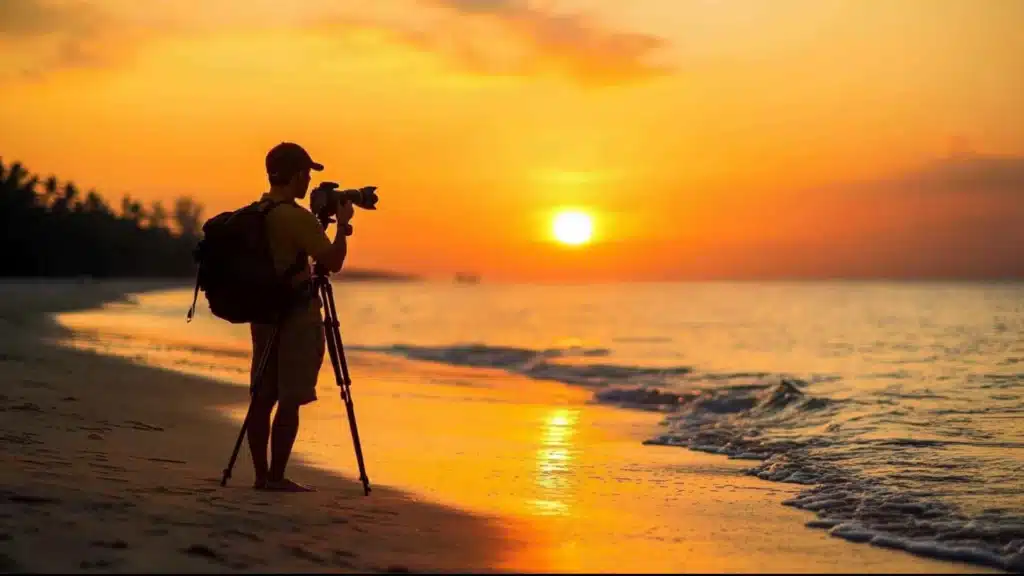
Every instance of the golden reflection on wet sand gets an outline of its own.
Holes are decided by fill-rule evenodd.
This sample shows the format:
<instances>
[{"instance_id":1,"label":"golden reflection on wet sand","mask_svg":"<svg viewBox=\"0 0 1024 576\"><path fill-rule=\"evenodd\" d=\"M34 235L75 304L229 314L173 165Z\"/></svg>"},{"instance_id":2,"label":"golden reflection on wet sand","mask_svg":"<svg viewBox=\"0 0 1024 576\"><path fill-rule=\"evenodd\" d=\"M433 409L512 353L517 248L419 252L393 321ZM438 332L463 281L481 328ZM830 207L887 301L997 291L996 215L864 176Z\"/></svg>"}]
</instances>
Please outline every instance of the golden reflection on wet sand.
<instances>
[{"instance_id":1,"label":"golden reflection on wet sand","mask_svg":"<svg viewBox=\"0 0 1024 576\"><path fill-rule=\"evenodd\" d=\"M542 496L533 500L532 504L537 514L545 516L563 516L571 513L574 496L572 489L573 485L571 479L575 448L572 442L578 417L578 411L564 408L559 408L551 411L543 423L541 434L541 447L536 450L536 467L535 482Z\"/></svg>"}]
</instances>

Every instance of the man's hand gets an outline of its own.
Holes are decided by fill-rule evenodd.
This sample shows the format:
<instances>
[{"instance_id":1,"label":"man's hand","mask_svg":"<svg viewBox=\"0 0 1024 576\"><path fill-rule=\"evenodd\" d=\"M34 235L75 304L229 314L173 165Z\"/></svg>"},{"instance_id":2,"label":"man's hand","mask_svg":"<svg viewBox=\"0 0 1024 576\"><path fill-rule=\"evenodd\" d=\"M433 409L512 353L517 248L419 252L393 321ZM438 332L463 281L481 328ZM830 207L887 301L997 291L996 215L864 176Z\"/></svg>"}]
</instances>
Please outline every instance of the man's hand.
<instances>
[{"instance_id":1,"label":"man's hand","mask_svg":"<svg viewBox=\"0 0 1024 576\"><path fill-rule=\"evenodd\" d=\"M354 214L354 208L351 202L345 201L338 201L335 206L336 228L334 240L329 248L324 251L318 256L314 255L315 260L326 267L332 273L338 272L342 267L347 254L347 247L346 238L354 232L349 222Z\"/></svg>"},{"instance_id":2,"label":"man's hand","mask_svg":"<svg viewBox=\"0 0 1024 576\"><path fill-rule=\"evenodd\" d=\"M352 202L345 200L343 200L338 203L336 210L336 218L339 225L343 225L348 224L354 215L354 208Z\"/></svg>"}]
</instances>

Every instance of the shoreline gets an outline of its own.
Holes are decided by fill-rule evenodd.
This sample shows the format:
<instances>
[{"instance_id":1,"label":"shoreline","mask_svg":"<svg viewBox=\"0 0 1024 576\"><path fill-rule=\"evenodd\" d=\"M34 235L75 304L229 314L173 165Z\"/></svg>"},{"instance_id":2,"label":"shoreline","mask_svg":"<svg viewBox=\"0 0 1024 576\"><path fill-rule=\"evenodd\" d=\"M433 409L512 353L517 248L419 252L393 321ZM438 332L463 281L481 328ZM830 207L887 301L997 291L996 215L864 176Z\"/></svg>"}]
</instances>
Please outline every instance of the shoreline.
<instances>
[{"instance_id":1,"label":"shoreline","mask_svg":"<svg viewBox=\"0 0 1024 576\"><path fill-rule=\"evenodd\" d=\"M481 572L550 570L567 543L538 536L545 528L513 517L422 502L428 497L378 485L367 498L356 480L320 467L297 446L290 470L322 491L312 495L268 495L248 489L247 448L243 446L227 489L218 485L240 423L223 414L245 403L237 385L138 364L127 359L57 347L46 341L62 333L45 308L74 309L53 290L6 298L0 306L0 345L11 352L0 358L0 369L11 387L0 398L0 407L11 432L0 438L0 448L8 464L0 474L0 566L13 571L56 571L101 568L108 571L376 571ZM799 488L742 475L743 463L718 456L666 447L659 453L678 467L676 480L687 486L673 513L687 519L672 535L680 544L650 554L690 554L673 562L684 571L795 571L999 572L956 562L946 562L844 541L803 525L814 515L780 505L786 494ZM70 299L90 309L146 288L144 282L95 283ZM624 570L643 564L642 559L591 548L591 570ZM31 338L18 340L9 318L31 319ZM46 556L45 550L65 549L77 564ZM91 395L80 388L88 382L104 382L104 393ZM179 282L170 288L192 288Z\"/></svg>"},{"instance_id":2,"label":"shoreline","mask_svg":"<svg viewBox=\"0 0 1024 576\"><path fill-rule=\"evenodd\" d=\"M120 572L183 571L399 572L494 571L516 547L513 525L418 500L403 492L379 485L365 498L358 482L295 459L290 472L319 488L317 493L293 495L258 492L249 487L244 445L226 489L218 485L238 428L216 410L244 402L237 387L209 379L134 364L127 360L59 347L49 342L63 331L49 316L55 312L99 306L136 292L167 287L165 282L131 282L84 284L72 297L65 291L0 289L0 368L6 384L0 398L5 430L0 442L0 567L11 572L111 571Z\"/></svg>"}]
</instances>

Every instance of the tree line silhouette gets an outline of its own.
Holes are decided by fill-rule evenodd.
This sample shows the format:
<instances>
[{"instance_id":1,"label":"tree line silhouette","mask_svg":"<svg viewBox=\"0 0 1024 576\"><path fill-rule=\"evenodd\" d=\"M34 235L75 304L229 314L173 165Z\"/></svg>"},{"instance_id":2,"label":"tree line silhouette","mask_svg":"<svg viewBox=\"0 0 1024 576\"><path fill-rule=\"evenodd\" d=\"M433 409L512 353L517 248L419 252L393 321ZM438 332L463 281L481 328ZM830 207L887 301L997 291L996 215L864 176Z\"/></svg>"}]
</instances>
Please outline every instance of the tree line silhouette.
<instances>
[{"instance_id":1,"label":"tree line silhouette","mask_svg":"<svg viewBox=\"0 0 1024 576\"><path fill-rule=\"evenodd\" d=\"M187 196L178 197L168 211L159 200L146 205L126 194L121 200L119 212L115 212L95 189L84 193L72 182L61 182L54 176L43 178L28 172L19 161L7 165L0 157L0 226L4 239L0 277L91 276L100 278L121 277L177 277L194 275L195 269L192 253L201 232L203 207Z\"/></svg>"}]
</instances>

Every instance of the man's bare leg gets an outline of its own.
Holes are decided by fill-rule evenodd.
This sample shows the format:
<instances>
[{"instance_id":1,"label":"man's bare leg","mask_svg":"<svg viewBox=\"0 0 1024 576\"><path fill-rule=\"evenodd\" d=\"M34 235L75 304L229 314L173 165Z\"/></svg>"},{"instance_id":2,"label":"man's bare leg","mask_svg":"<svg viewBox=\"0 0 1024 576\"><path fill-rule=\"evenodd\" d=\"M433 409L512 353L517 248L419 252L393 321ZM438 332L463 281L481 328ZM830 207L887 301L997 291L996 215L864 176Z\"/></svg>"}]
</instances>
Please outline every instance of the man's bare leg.
<instances>
[{"instance_id":1,"label":"man's bare leg","mask_svg":"<svg viewBox=\"0 0 1024 576\"><path fill-rule=\"evenodd\" d=\"M261 488L265 486L268 476L268 445L271 429L271 414L274 404L274 399L257 395L252 401L252 408L248 426L247 435L251 457L254 468L254 487Z\"/></svg>"},{"instance_id":2,"label":"man's bare leg","mask_svg":"<svg viewBox=\"0 0 1024 576\"><path fill-rule=\"evenodd\" d=\"M267 489L294 491L311 491L311 489L300 485L290 480L285 477L285 470L297 436L299 421L299 405L279 403L277 411L273 421L271 440L271 461L267 477Z\"/></svg>"}]
</instances>

